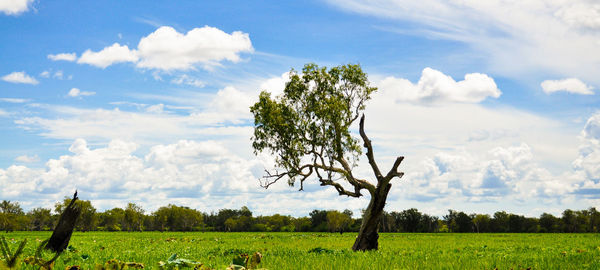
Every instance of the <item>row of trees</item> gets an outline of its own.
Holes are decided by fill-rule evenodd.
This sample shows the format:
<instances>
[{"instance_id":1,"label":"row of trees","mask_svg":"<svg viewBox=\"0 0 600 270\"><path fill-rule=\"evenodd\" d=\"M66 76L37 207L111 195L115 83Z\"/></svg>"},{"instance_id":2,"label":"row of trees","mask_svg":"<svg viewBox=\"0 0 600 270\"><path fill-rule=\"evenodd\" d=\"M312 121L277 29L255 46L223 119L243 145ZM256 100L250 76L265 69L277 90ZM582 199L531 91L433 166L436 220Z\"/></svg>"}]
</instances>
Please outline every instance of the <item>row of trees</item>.
<instances>
[{"instance_id":1,"label":"row of trees","mask_svg":"<svg viewBox=\"0 0 600 270\"><path fill-rule=\"evenodd\" d=\"M333 210L314 210L306 217L294 217L277 214L269 216L256 216L245 206L238 210L232 209L222 209L217 212L205 213L183 206L170 205L161 207L152 213L148 213L138 205L130 203L124 208L115 208L99 213L88 200L75 201L82 211L75 230L84 231L229 231L233 232L246 231L259 231L263 232L274 231L357 232L360 228L362 218L352 218L353 214L350 210L339 211ZM510 232L514 233L527 232L566 232L571 233L600 232L600 213L594 208L579 211L565 210L559 218L545 212L539 218L527 217L500 211L492 215L482 214L472 214L451 210L441 218L422 213L412 208L404 211L384 212L379 222L379 232ZM4 231L36 231L53 229L58 219L58 215L71 200L67 198L62 202L56 204L54 210L43 208L36 208L25 213L18 203L4 200L0 204L0 229Z\"/></svg>"}]
</instances>

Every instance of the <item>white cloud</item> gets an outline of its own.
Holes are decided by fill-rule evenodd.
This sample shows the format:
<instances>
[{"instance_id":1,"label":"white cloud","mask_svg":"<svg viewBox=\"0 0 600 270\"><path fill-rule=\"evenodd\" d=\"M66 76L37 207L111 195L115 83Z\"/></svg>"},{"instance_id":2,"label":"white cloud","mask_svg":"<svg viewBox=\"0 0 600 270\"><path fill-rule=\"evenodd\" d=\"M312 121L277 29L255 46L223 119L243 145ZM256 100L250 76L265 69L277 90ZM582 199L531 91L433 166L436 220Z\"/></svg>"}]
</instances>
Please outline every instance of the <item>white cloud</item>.
<instances>
[{"instance_id":1,"label":"white cloud","mask_svg":"<svg viewBox=\"0 0 600 270\"><path fill-rule=\"evenodd\" d=\"M37 162L41 159L36 155L30 156L26 155L22 155L17 157L16 156L15 161L26 163L30 163Z\"/></svg>"},{"instance_id":2,"label":"white cloud","mask_svg":"<svg viewBox=\"0 0 600 270\"><path fill-rule=\"evenodd\" d=\"M84 109L62 106L54 106L46 107L49 116L24 117L16 120L16 124L23 129L39 131L41 136L64 140L73 140L77 138L84 138L95 141L104 141L119 138L147 143L157 143L175 140L181 138L201 138L207 136L242 136L245 143L250 136L251 128L247 126L227 126L232 123L242 123L250 119L249 106L243 107L227 107L240 104L249 104L248 97L234 89L226 88L213 96L209 104L200 111L184 115L169 113L163 113L166 106L162 104L139 107L144 111L124 111L117 108L112 110L100 109Z\"/></svg>"},{"instance_id":3,"label":"white cloud","mask_svg":"<svg viewBox=\"0 0 600 270\"><path fill-rule=\"evenodd\" d=\"M164 104L155 104L157 105L152 105L147 107L146 110L146 112L153 113L163 113L164 111Z\"/></svg>"},{"instance_id":4,"label":"white cloud","mask_svg":"<svg viewBox=\"0 0 600 270\"><path fill-rule=\"evenodd\" d=\"M260 189L257 178L252 172L259 161L244 160L231 153L216 141L196 141L181 140L173 144L153 146L142 158L133 154L138 146L134 143L113 139L107 146L93 149L82 139L76 139L68 150L72 153L46 162L46 168L42 170L29 169L23 166L12 166L4 170L0 168L0 184L4 187L0 192L0 196L7 198L25 196L35 201L52 198L57 193L78 189L82 197L98 200L119 198L125 201L136 197L146 206L154 209L178 198L196 199L209 197L219 193L233 196L253 190L257 193ZM216 201L212 206L218 209L219 205Z\"/></svg>"},{"instance_id":5,"label":"white cloud","mask_svg":"<svg viewBox=\"0 0 600 270\"><path fill-rule=\"evenodd\" d=\"M0 101L4 102L13 103L24 103L29 101L29 99L13 98L0 98Z\"/></svg>"},{"instance_id":6,"label":"white cloud","mask_svg":"<svg viewBox=\"0 0 600 270\"><path fill-rule=\"evenodd\" d=\"M600 51L597 46L600 39L600 7L597 2L588 0L554 1L531 0L515 1L504 1L500 0L482 1L473 0L457 1L430 0L422 1L397 0L328 0L334 5L347 11L374 16L400 22L411 22L417 24L416 28L419 34L427 37L459 41L468 44L472 49L483 53L490 68L505 75L523 78L534 73L545 73L558 75L564 77L577 77L589 82L600 83L596 70L600 70ZM398 25L404 29L407 25Z\"/></svg>"},{"instance_id":7,"label":"white cloud","mask_svg":"<svg viewBox=\"0 0 600 270\"><path fill-rule=\"evenodd\" d=\"M276 96L282 94L284 89L285 89L285 85L289 80L289 72L285 72L279 77L274 77L266 80L262 83L260 85L260 90L262 91L266 91L271 92L272 96Z\"/></svg>"},{"instance_id":8,"label":"white cloud","mask_svg":"<svg viewBox=\"0 0 600 270\"><path fill-rule=\"evenodd\" d=\"M517 145L524 141L538 156L539 161L554 172L570 169L569 163L576 159L578 143L575 139L579 131L576 127L553 119L523 111L513 107L496 106L490 107L475 103L447 103L434 106L424 106L420 103L399 101L397 89L388 89L375 84L380 87L368 104L365 111L366 118L365 125L375 145L379 145L378 153L387 157L403 154L410 157L405 160L406 165L431 156L442 150L453 151L463 150L475 153L482 153L501 145Z\"/></svg>"},{"instance_id":9,"label":"white cloud","mask_svg":"<svg viewBox=\"0 0 600 270\"><path fill-rule=\"evenodd\" d=\"M2 109L0 109L0 117L5 117L9 116L9 113Z\"/></svg>"},{"instance_id":10,"label":"white cloud","mask_svg":"<svg viewBox=\"0 0 600 270\"><path fill-rule=\"evenodd\" d=\"M592 95L595 93L592 91L593 87L587 85L580 80L575 78L567 78L569 79L557 80L546 80L541 83L541 87L545 93L550 94L561 91L577 94L586 95Z\"/></svg>"},{"instance_id":11,"label":"white cloud","mask_svg":"<svg viewBox=\"0 0 600 270\"><path fill-rule=\"evenodd\" d=\"M600 181L600 113L597 113L589 118L585 125L584 129L582 131L581 136L582 144L579 149L579 156L573 163L574 168L585 173L588 178L592 180L597 185ZM600 193L600 186L598 190Z\"/></svg>"},{"instance_id":12,"label":"white cloud","mask_svg":"<svg viewBox=\"0 0 600 270\"><path fill-rule=\"evenodd\" d=\"M298 192L282 183L267 190L258 187L258 179L268 162L262 157L253 157L250 153L236 154L230 150L237 147L221 141L203 141L181 140L171 144L157 144L140 153L138 144L120 140L113 140L106 146L90 147L85 139L76 139L68 150L72 153L48 160L45 169L34 169L13 165L6 169L0 169L0 185L6 187L0 191L0 196L10 199L35 197L31 204L36 207L45 202L49 205L60 199L65 191L78 189L84 198L89 198L96 207L107 209L133 200L151 211L170 202L199 208L204 211L219 209L224 207L237 208L246 204L256 212L266 214L282 211L286 214L305 215L312 209L332 208L341 210L347 208L357 212L367 204L367 198L351 199L340 197L333 190L320 187L312 181L307 182L305 192ZM581 169L575 166L575 170L556 174L540 165L537 153L528 144L523 143L512 146L497 147L478 153L463 150L451 151L442 151L416 162L403 163L402 170L407 173L400 182L396 182L389 197L388 211L405 209L407 204L397 204L404 199L412 205L443 204L447 207L454 208L461 203L479 204L503 202L504 210L518 204L567 207L563 201L575 199L576 206L589 192L600 189L599 180L579 173ZM589 120L581 136L588 140L597 140L600 115L596 115ZM589 160L584 166L598 167L599 161ZM270 209L264 206L277 202L281 209ZM376 136L372 136L376 146L381 140ZM590 171L592 177L597 176L597 172ZM406 160L416 159L412 155ZM379 160L386 159L378 155Z\"/></svg>"},{"instance_id":13,"label":"white cloud","mask_svg":"<svg viewBox=\"0 0 600 270\"><path fill-rule=\"evenodd\" d=\"M2 80L13 83L17 83L30 84L35 85L39 83L36 79L28 75L23 71L19 72L13 72L2 77Z\"/></svg>"},{"instance_id":14,"label":"white cloud","mask_svg":"<svg viewBox=\"0 0 600 270\"><path fill-rule=\"evenodd\" d=\"M221 114L223 118L235 123L238 123L242 120L250 119L252 116L249 109L257 97L240 91L233 87L226 87L217 92L215 97L209 106L207 111L212 113Z\"/></svg>"},{"instance_id":15,"label":"white cloud","mask_svg":"<svg viewBox=\"0 0 600 270\"><path fill-rule=\"evenodd\" d=\"M78 59L76 53L60 53L58 54L51 54L47 55L48 59L50 59L54 61L64 61L73 62Z\"/></svg>"},{"instance_id":16,"label":"white cloud","mask_svg":"<svg viewBox=\"0 0 600 270\"><path fill-rule=\"evenodd\" d=\"M62 80L65 78L64 72L62 70L58 70L52 74L52 70L45 70L38 75L43 78L49 78L51 77L55 79ZM70 75L66 78L68 79L72 79L72 75Z\"/></svg>"},{"instance_id":17,"label":"white cloud","mask_svg":"<svg viewBox=\"0 0 600 270\"><path fill-rule=\"evenodd\" d=\"M6 14L7 15L18 15L29 10L30 6L30 4L34 2L34 0L0 0L0 12L2 12Z\"/></svg>"},{"instance_id":18,"label":"white cloud","mask_svg":"<svg viewBox=\"0 0 600 270\"><path fill-rule=\"evenodd\" d=\"M130 49L125 45L115 43L99 52L85 51L77 62L89 64L103 68L119 62L134 62L138 68L154 69L163 71L184 70L194 69L198 64L206 69L210 69L226 60L234 63L240 61L240 53L253 52L253 48L248 34L238 31L228 34L217 28L207 26L193 29L184 34L177 32L173 27L163 26L147 36L140 39L137 49Z\"/></svg>"},{"instance_id":19,"label":"white cloud","mask_svg":"<svg viewBox=\"0 0 600 270\"><path fill-rule=\"evenodd\" d=\"M53 76L53 78L55 78L61 80L63 79L64 75L62 70L58 70L60 71L56 71Z\"/></svg>"},{"instance_id":20,"label":"white cloud","mask_svg":"<svg viewBox=\"0 0 600 270\"><path fill-rule=\"evenodd\" d=\"M137 62L139 58L135 50L130 50L127 45L122 45L115 43L110 46L105 48L98 52L94 52L88 49L81 56L77 61L77 63L83 64L89 64L103 69L111 65L116 63L129 62Z\"/></svg>"},{"instance_id":21,"label":"white cloud","mask_svg":"<svg viewBox=\"0 0 600 270\"><path fill-rule=\"evenodd\" d=\"M460 200L471 202L498 202L510 200L535 203L541 200L560 200L565 197L572 196L581 186L582 181L572 172L566 172L561 175L554 175L536 163L530 147L526 143L518 146L506 147L497 147L489 151L484 155L477 156L467 152L451 153L440 152L431 158L426 158L415 170L409 171L403 180L402 189L406 191L406 197L419 201L437 201Z\"/></svg>"},{"instance_id":22,"label":"white cloud","mask_svg":"<svg viewBox=\"0 0 600 270\"><path fill-rule=\"evenodd\" d=\"M567 198L576 204L584 204L577 192L588 192L597 185L585 175L594 173L594 159L586 159L581 169L571 170L571 163L582 155L575 150L579 144L576 139L579 130L572 131L558 121L508 107L488 108L479 104L465 103L448 103L437 106L425 106L397 101L395 92L381 88L366 107L366 129L374 144L376 157L382 168L389 167L398 153L407 157L401 168L408 174L399 182L395 182L387 210L400 210L412 205L420 207L443 204L456 209L475 211L486 202L509 201L513 204L541 204L561 206ZM94 109L81 109L63 106L46 106L47 112L38 117L19 118L16 122L19 126L49 138L72 141L76 138L85 138L86 144L74 143L72 148L73 156L95 151L91 146L118 138L132 142L142 147L120 147L127 150L140 169L128 176L114 175L119 180L101 187L94 194L94 203L101 207L114 207L115 203L130 200L132 191L124 191L122 182L144 196L151 190L154 197L160 199L160 203L140 200L141 205L150 208L158 204L177 203L205 209L240 206L246 204L262 212L277 211L261 206L262 202L281 202L290 213L324 207L350 208L358 214L368 201L339 198L334 191L314 185L307 192L299 193L283 184L266 191L254 190L263 171L264 158L253 156L249 140L252 132L251 116L247 110L257 96L257 90L272 87L257 87L268 83L257 82L251 89L226 87L211 95L193 96L187 92L179 97L175 94L171 102L193 106L190 114L165 110L173 106L161 103L155 105L115 103L137 111ZM240 159L240 163L253 162L241 178L249 183L248 190L237 190L227 195L227 200L218 194L226 193L219 186L237 185L228 182L229 176L220 179L212 170L226 170L221 165L207 166L192 171L195 150L190 154L181 150L200 148L206 155L221 151L219 147L223 147L233 156ZM188 173L206 176L216 183L197 185L209 189L208 198L184 191L196 188L192 183L181 183ZM166 179L164 187L151 181L140 181L137 171L147 171ZM361 164L356 170L356 175L372 179L368 164ZM73 176L71 169L62 170L60 166L52 171L48 164L45 175L51 171L57 180L66 172ZM87 173L74 183L101 182L87 178L105 173ZM585 134L597 134L595 124L587 124ZM279 81L273 89L283 88L284 76ZM116 198L109 198L104 194L115 191ZM189 140L199 143L213 139L201 147ZM187 143L174 143L182 138L188 138ZM213 149L206 145L218 145Z\"/></svg>"},{"instance_id":23,"label":"white cloud","mask_svg":"<svg viewBox=\"0 0 600 270\"><path fill-rule=\"evenodd\" d=\"M466 74L464 80L457 82L449 76L430 68L425 68L417 84L414 84L408 80L391 77L387 77L376 85L383 91L393 93L395 100L403 102L422 104L442 103L451 102L477 103L482 101L488 97L497 98L501 95L501 91L497 87L493 79L484 74L476 73Z\"/></svg>"},{"instance_id":24,"label":"white cloud","mask_svg":"<svg viewBox=\"0 0 600 270\"><path fill-rule=\"evenodd\" d=\"M529 206L539 204L544 209L551 205L564 206L565 201L578 206L600 197L600 112L589 118L582 132L579 154L574 160L572 169L556 172L540 163L540 154L524 142L517 146L495 147L484 153L469 152L464 150L442 151L423 159L418 163L403 164L403 169L407 172L399 187L402 191L401 195L392 196L422 202L451 203L455 204L459 201L485 203L501 203L505 206L514 201Z\"/></svg>"},{"instance_id":25,"label":"white cloud","mask_svg":"<svg viewBox=\"0 0 600 270\"><path fill-rule=\"evenodd\" d=\"M592 1L587 2L579 1L573 1L572 5L566 5L557 10L554 15L559 18L563 21L576 28L581 28L593 30L597 30L600 29L600 4L596 3Z\"/></svg>"},{"instance_id":26,"label":"white cloud","mask_svg":"<svg viewBox=\"0 0 600 270\"><path fill-rule=\"evenodd\" d=\"M196 78L191 77L186 74L184 74L171 80L171 83L179 85L188 85L196 87L201 88L205 86L205 83L202 81Z\"/></svg>"},{"instance_id":27,"label":"white cloud","mask_svg":"<svg viewBox=\"0 0 600 270\"><path fill-rule=\"evenodd\" d=\"M171 27L164 26L159 28L154 32L147 36L141 39L138 45L138 50L141 60L136 66L143 68L149 68L165 70L186 70L191 69L197 64L202 64L206 68L218 65L220 61L227 60L233 62L238 62L240 58L239 54L245 52L252 52L253 50L248 34L239 31L235 31L231 34L226 33L217 28L207 26L200 28L195 28L184 34L178 32Z\"/></svg>"},{"instance_id":28,"label":"white cloud","mask_svg":"<svg viewBox=\"0 0 600 270\"><path fill-rule=\"evenodd\" d=\"M95 92L89 91L81 91L80 89L76 88L72 88L68 93L67 95L71 97L72 97L91 96L96 94Z\"/></svg>"}]
</instances>

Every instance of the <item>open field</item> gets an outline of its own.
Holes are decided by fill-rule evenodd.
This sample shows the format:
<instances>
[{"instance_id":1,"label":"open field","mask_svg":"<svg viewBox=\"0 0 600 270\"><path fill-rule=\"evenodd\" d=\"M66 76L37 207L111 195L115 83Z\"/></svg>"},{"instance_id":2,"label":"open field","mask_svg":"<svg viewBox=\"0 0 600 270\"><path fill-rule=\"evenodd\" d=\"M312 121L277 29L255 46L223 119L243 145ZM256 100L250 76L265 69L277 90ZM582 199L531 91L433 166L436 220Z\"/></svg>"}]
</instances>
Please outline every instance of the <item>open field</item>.
<instances>
[{"instance_id":1,"label":"open field","mask_svg":"<svg viewBox=\"0 0 600 270\"><path fill-rule=\"evenodd\" d=\"M175 252L182 258L195 260L217 269L224 269L230 264L233 257L241 253L252 253L257 251L263 254L261 267L269 269L495 269L568 269L600 269L600 234L418 234L388 233L380 235L380 250L373 252L352 252L350 249L356 234L300 233L171 233L149 232L139 233L75 232L70 243L73 248L63 254L57 261L54 269L62 269L70 265L80 265L86 270L113 258L125 261L141 262L148 268L158 268L158 261L165 261ZM17 242L24 238L28 239L24 254L28 256L33 254L39 242L49 237L51 232L14 232L0 234L7 238L12 249L16 248ZM24 266L20 269L35 269Z\"/></svg>"}]
</instances>

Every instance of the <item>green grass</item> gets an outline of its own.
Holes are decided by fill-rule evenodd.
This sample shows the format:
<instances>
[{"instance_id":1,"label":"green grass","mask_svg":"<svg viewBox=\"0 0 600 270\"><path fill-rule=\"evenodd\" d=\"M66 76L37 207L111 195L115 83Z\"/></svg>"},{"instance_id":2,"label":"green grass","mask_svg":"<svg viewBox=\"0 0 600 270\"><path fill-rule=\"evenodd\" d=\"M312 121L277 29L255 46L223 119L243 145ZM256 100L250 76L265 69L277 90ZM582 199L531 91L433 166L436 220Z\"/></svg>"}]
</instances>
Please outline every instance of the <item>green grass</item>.
<instances>
[{"instance_id":1,"label":"green grass","mask_svg":"<svg viewBox=\"0 0 600 270\"><path fill-rule=\"evenodd\" d=\"M230 264L233 257L241 253L261 252L263 256L261 267L272 269L495 269L563 269L600 269L600 234L594 234L395 234L380 234L380 250L371 252L351 252L351 247L356 234L298 233L169 233L152 232L135 233L78 232L73 234L70 244L77 250L66 252L56 261L55 269L62 269L70 265L80 265L86 270L112 259L145 263L146 268L157 268L159 261L164 261L175 252L179 257L198 261L217 269L223 269ZM39 242L49 237L50 232L16 232L4 234L13 250L23 238L29 239L24 252L26 256L32 255ZM21 269L35 269L24 265Z\"/></svg>"}]
</instances>

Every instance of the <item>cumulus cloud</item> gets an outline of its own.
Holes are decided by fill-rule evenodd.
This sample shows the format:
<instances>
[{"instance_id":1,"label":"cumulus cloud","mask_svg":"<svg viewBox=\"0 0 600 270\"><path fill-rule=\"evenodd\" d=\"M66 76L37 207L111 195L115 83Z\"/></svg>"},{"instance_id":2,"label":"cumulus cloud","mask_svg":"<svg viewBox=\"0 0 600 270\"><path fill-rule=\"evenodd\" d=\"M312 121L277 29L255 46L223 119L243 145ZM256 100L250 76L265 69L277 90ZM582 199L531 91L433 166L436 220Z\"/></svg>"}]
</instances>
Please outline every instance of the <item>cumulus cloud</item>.
<instances>
[{"instance_id":1,"label":"cumulus cloud","mask_svg":"<svg viewBox=\"0 0 600 270\"><path fill-rule=\"evenodd\" d=\"M83 64L89 64L103 69L111 65L116 63L129 62L137 62L139 59L135 50L130 50L127 45L122 45L115 43L110 46L105 48L98 52L94 52L88 49L81 56L77 61L77 63Z\"/></svg>"},{"instance_id":2,"label":"cumulus cloud","mask_svg":"<svg viewBox=\"0 0 600 270\"><path fill-rule=\"evenodd\" d=\"M182 140L173 144L153 146L143 157L135 155L137 144L120 140L113 140L106 146L93 149L82 139L76 139L69 148L70 154L48 160L45 169L38 170L14 165L4 170L0 168L0 183L3 187L0 194L4 198L23 196L37 200L59 194L64 191L77 189L87 197L99 199L120 198L127 200L131 198L141 198L154 206L164 204L166 200L181 198L198 199L210 194L227 193L233 194L259 189L257 178L252 174L253 166L257 166L257 161L244 160L231 153L219 143L212 141L194 141Z\"/></svg>"},{"instance_id":3,"label":"cumulus cloud","mask_svg":"<svg viewBox=\"0 0 600 270\"><path fill-rule=\"evenodd\" d=\"M591 1L587 2L579 1L574 1L570 5L566 5L558 9L554 14L557 17L571 26L575 28L581 28L593 30L597 30L600 29L600 4Z\"/></svg>"},{"instance_id":4,"label":"cumulus cloud","mask_svg":"<svg viewBox=\"0 0 600 270\"><path fill-rule=\"evenodd\" d=\"M13 72L2 77L2 80L7 81L5 82L15 83L30 84L35 85L39 83L35 78L28 75L23 71L19 72Z\"/></svg>"},{"instance_id":5,"label":"cumulus cloud","mask_svg":"<svg viewBox=\"0 0 600 270\"><path fill-rule=\"evenodd\" d=\"M76 53L60 53L58 54L51 54L47 55L48 59L50 59L54 61L64 61L73 62L78 59Z\"/></svg>"},{"instance_id":6,"label":"cumulus cloud","mask_svg":"<svg viewBox=\"0 0 600 270\"><path fill-rule=\"evenodd\" d=\"M539 158L528 144L522 143L516 146L502 147L495 147L483 154L479 154L466 151L444 151L423 159L421 163L410 167L403 179L402 188L407 198L423 202L434 201L463 200L469 202L497 202L511 200L532 203L536 201L559 202L568 198L578 200L589 198L597 199L600 195L600 112L589 118L581 133L581 142L578 156L573 162L572 170L566 170L560 173L553 172L539 163Z\"/></svg>"},{"instance_id":7,"label":"cumulus cloud","mask_svg":"<svg viewBox=\"0 0 600 270\"><path fill-rule=\"evenodd\" d=\"M67 95L70 97L75 97L90 96L94 95L97 93L90 91L81 91L80 89L76 88L72 88L68 93Z\"/></svg>"},{"instance_id":8,"label":"cumulus cloud","mask_svg":"<svg viewBox=\"0 0 600 270\"><path fill-rule=\"evenodd\" d=\"M141 39L138 45L138 50L141 60L136 66L143 68L149 68L165 70L186 70L191 69L197 64L202 64L206 68L218 65L220 61L227 60L233 62L238 62L240 58L239 54L245 52L252 52L253 50L248 34L238 31L228 34L217 28L206 26L199 28L195 28L184 34L178 32L171 27L164 26L149 35Z\"/></svg>"},{"instance_id":9,"label":"cumulus cloud","mask_svg":"<svg viewBox=\"0 0 600 270\"><path fill-rule=\"evenodd\" d=\"M536 71L568 77L576 76L583 80L596 83L600 82L596 71L600 69L600 52L597 48L600 35L600 7L597 2L588 0L554 1L525 0L521 1L451 1L435 0L421 1L399 0L327 0L332 4L346 11L374 16L392 21L417 23L415 31L419 34L430 38L451 40L465 43L475 50L483 53L490 68L507 76L522 76ZM406 29L406 25L398 25L399 28Z\"/></svg>"},{"instance_id":10,"label":"cumulus cloud","mask_svg":"<svg viewBox=\"0 0 600 270\"><path fill-rule=\"evenodd\" d=\"M582 144L579 149L579 156L573 163L573 165L576 170L584 172L589 179L591 179L597 185L600 181L600 113L597 113L589 118L582 132L580 138L582 140ZM598 190L600 193L600 185Z\"/></svg>"},{"instance_id":11,"label":"cumulus cloud","mask_svg":"<svg viewBox=\"0 0 600 270\"><path fill-rule=\"evenodd\" d=\"M573 174L554 175L536 162L530 147L524 143L518 146L493 148L483 155L476 155L466 152L451 153L441 152L430 158L426 158L415 170L408 172L404 178L405 183L402 188L406 190L407 197L418 201L430 201L463 200L470 202L497 202L509 200L526 201L532 202L545 199L559 200L576 192L580 187L581 179L577 179Z\"/></svg>"},{"instance_id":12,"label":"cumulus cloud","mask_svg":"<svg viewBox=\"0 0 600 270\"><path fill-rule=\"evenodd\" d=\"M228 34L217 28L207 26L192 29L186 33L179 33L173 27L163 26L152 33L140 39L137 49L129 49L126 45L114 44L98 52L86 50L76 62L84 63L104 68L113 64L123 62L134 62L137 67L165 71L194 69L198 64L207 70L226 60L234 63L240 61L240 53L252 52L253 48L248 34L238 31Z\"/></svg>"},{"instance_id":13,"label":"cumulus cloud","mask_svg":"<svg viewBox=\"0 0 600 270\"><path fill-rule=\"evenodd\" d=\"M34 0L2 0L4 1L0 1L0 12L2 12L6 14L7 15L18 15L29 10L30 6L30 4L34 2Z\"/></svg>"},{"instance_id":14,"label":"cumulus cloud","mask_svg":"<svg viewBox=\"0 0 600 270\"><path fill-rule=\"evenodd\" d=\"M488 97L497 98L502 94L492 78L484 74L478 73L474 73L466 74L463 81L457 81L439 71L429 68L425 68L418 83L414 84L408 80L394 77L387 77L377 84L380 89L385 92L392 93L397 101L421 104L444 103L450 102L477 103L483 101Z\"/></svg>"},{"instance_id":15,"label":"cumulus cloud","mask_svg":"<svg viewBox=\"0 0 600 270\"><path fill-rule=\"evenodd\" d=\"M252 105L256 97L240 91L233 87L228 86L222 89L217 92L215 97L211 103L208 109L209 112L222 113L224 118L230 121L239 123L241 120L250 119L251 116L249 107Z\"/></svg>"},{"instance_id":16,"label":"cumulus cloud","mask_svg":"<svg viewBox=\"0 0 600 270\"><path fill-rule=\"evenodd\" d=\"M266 91L270 92L273 96L276 96L282 94L284 89L285 89L285 85L289 80L289 72L284 72L281 76L277 77L274 77L266 80L260 84L260 90L262 91Z\"/></svg>"},{"instance_id":17,"label":"cumulus cloud","mask_svg":"<svg viewBox=\"0 0 600 270\"><path fill-rule=\"evenodd\" d=\"M15 161L26 163L30 163L37 162L41 159L36 155L30 156L26 155L22 155L17 157L16 156Z\"/></svg>"},{"instance_id":18,"label":"cumulus cloud","mask_svg":"<svg viewBox=\"0 0 600 270\"><path fill-rule=\"evenodd\" d=\"M587 85L579 79L573 78L567 78L569 79L557 80L546 80L541 83L541 87L546 94L551 94L556 92L563 91L575 94L588 95L592 95L595 93L592 91L593 87Z\"/></svg>"}]
</instances>

